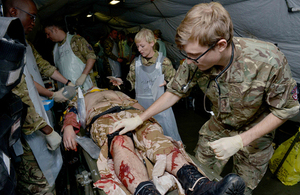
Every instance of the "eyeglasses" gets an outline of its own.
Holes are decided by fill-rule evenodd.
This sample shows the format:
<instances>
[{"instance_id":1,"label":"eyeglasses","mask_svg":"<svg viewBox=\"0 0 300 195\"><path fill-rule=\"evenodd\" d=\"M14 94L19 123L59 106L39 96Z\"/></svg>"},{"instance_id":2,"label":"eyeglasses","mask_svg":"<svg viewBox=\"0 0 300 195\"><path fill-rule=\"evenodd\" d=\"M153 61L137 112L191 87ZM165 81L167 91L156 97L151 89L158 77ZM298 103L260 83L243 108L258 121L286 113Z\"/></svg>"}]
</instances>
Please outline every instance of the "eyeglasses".
<instances>
[{"instance_id":1,"label":"eyeglasses","mask_svg":"<svg viewBox=\"0 0 300 195\"><path fill-rule=\"evenodd\" d=\"M203 56L216 45L218 41L216 42L212 45L203 53L198 57L195 59L194 59L190 57L188 57L187 53L184 51L180 50L180 52L184 57L197 63L198 63L198 60Z\"/></svg>"},{"instance_id":2,"label":"eyeglasses","mask_svg":"<svg viewBox=\"0 0 300 195\"><path fill-rule=\"evenodd\" d=\"M29 15L30 15L30 19L34 22L35 22L37 16L29 13L17 7L14 8L24 12Z\"/></svg>"},{"instance_id":3,"label":"eyeglasses","mask_svg":"<svg viewBox=\"0 0 300 195\"><path fill-rule=\"evenodd\" d=\"M185 51L180 50L180 53L186 58L196 62L197 63L198 63L197 59L198 60L203 56L217 44L219 40L217 41L206 50L205 52L195 59L188 57L186 53L185 52ZM191 78L186 85L183 85L181 89L182 89L185 94L189 89L189 85L193 79L198 69L198 66L197 68L194 72Z\"/></svg>"}]
</instances>

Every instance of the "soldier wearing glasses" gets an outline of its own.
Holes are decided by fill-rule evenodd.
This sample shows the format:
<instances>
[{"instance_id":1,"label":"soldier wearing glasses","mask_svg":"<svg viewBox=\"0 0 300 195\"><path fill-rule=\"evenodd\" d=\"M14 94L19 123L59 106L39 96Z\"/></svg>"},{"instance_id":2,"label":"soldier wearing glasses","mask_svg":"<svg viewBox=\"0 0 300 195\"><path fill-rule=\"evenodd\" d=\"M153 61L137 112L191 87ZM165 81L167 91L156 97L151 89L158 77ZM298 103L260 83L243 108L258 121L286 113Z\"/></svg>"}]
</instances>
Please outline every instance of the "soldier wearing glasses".
<instances>
[{"instance_id":1,"label":"soldier wearing glasses","mask_svg":"<svg viewBox=\"0 0 300 195\"><path fill-rule=\"evenodd\" d=\"M41 57L34 49L27 45L26 50L26 64L24 68L24 74L20 82L16 87L12 89L13 93L21 98L22 102L28 106L27 110L28 110L22 129L22 135L21 140L22 144L22 148L24 152L16 166L17 178L17 194L56 194L55 189L55 179L62 165L62 159L59 147L60 146L61 138L59 134L49 125L50 123L33 79L37 79L37 74L32 73L29 66L34 67L33 63L42 65L45 74L54 75L57 70ZM32 0L3 0L4 14L7 17L18 17L23 25L25 34L27 34L33 29L37 12L37 8ZM65 83L69 80L65 79Z\"/></svg>"},{"instance_id":2,"label":"soldier wearing glasses","mask_svg":"<svg viewBox=\"0 0 300 195\"><path fill-rule=\"evenodd\" d=\"M297 100L297 89L296 82L292 77L289 65L285 57L274 44L247 38L233 37L233 25L229 13L218 3L213 2L206 4L198 4L189 11L177 30L175 41L178 47L182 50L186 58L185 62L180 66L174 78L168 85L167 92L142 114L134 118L115 122L114 131L124 127L128 131L134 128L150 117L173 105L182 97L188 96L192 87L198 84L212 104L211 118L202 126L196 151L196 157L202 163L208 165L219 174L231 156L233 156L233 171L243 178L247 186L244 194L251 194L261 180L267 169L268 163L273 153L272 142L274 135L274 130L290 118L296 115L299 110L299 104Z\"/></svg>"}]
</instances>

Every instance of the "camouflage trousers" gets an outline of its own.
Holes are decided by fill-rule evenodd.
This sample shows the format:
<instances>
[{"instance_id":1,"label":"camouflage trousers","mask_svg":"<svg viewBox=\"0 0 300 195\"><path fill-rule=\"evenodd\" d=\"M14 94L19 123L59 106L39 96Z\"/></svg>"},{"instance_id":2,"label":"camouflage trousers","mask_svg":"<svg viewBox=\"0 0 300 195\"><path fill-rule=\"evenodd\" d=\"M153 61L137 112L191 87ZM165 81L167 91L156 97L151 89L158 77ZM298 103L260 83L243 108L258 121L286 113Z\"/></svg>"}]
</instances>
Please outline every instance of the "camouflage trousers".
<instances>
[{"instance_id":1,"label":"camouflage trousers","mask_svg":"<svg viewBox=\"0 0 300 195\"><path fill-rule=\"evenodd\" d=\"M17 175L17 193L20 195L33 195L31 194L40 195L54 195L56 194L55 189L55 185L51 186L50 187L44 175L39 167L35 158L29 146L26 141L23 140L23 144L22 142L24 153L21 158L21 162L20 163L16 169Z\"/></svg>"},{"instance_id":2,"label":"camouflage trousers","mask_svg":"<svg viewBox=\"0 0 300 195\"><path fill-rule=\"evenodd\" d=\"M232 172L237 174L242 177L245 182L247 187L245 191L245 195L252 194L252 190L256 188L259 183L266 172L268 167L268 163L272 156L274 151L272 146L272 142L275 135L275 131L274 131L254 141L247 146L237 152L233 157L233 167ZM213 150L209 147L207 143L220 139L220 138L234 136L243 132L233 131L226 129L218 130L214 129L212 132L209 127L209 123L213 122L210 118L202 127L199 132L199 138L197 146L195 149L195 155L198 160L202 163L208 166L214 170L217 174L221 174L222 171L229 159L225 160L220 160L216 159Z\"/></svg>"}]
</instances>

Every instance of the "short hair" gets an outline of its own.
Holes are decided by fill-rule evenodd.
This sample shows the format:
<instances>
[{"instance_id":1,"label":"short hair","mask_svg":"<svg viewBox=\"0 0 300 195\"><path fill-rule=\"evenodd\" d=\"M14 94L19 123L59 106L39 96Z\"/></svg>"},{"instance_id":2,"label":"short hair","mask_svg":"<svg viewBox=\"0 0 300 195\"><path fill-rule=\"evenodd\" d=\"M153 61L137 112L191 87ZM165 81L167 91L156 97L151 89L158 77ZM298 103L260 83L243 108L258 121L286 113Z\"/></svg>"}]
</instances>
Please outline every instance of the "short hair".
<instances>
[{"instance_id":1,"label":"short hair","mask_svg":"<svg viewBox=\"0 0 300 195\"><path fill-rule=\"evenodd\" d=\"M197 41L201 46L211 46L219 40L223 38L227 40L229 44L232 42L233 32L233 26L231 18L229 14L221 4L216 2L212 2L208 3L203 3L196 5L190 10L189 10L187 14L177 29L175 38L175 42L180 50L184 46L189 42Z\"/></svg>"},{"instance_id":2,"label":"short hair","mask_svg":"<svg viewBox=\"0 0 300 195\"><path fill-rule=\"evenodd\" d=\"M55 26L56 27L65 32L67 32L67 28L64 20L62 17L60 17L53 19L49 19L42 22L42 24L44 28L51 27Z\"/></svg>"},{"instance_id":3,"label":"short hair","mask_svg":"<svg viewBox=\"0 0 300 195\"><path fill-rule=\"evenodd\" d=\"M142 28L136 35L134 40L136 44L138 42L139 42L143 39L144 39L149 43L154 42L155 44L156 40L153 33L150 29Z\"/></svg>"},{"instance_id":4,"label":"short hair","mask_svg":"<svg viewBox=\"0 0 300 195\"><path fill-rule=\"evenodd\" d=\"M2 0L3 8L4 15L5 17L8 13L9 9L13 7L17 7L22 8L24 5L24 3L31 2L36 6L35 2L32 0Z\"/></svg>"}]
</instances>

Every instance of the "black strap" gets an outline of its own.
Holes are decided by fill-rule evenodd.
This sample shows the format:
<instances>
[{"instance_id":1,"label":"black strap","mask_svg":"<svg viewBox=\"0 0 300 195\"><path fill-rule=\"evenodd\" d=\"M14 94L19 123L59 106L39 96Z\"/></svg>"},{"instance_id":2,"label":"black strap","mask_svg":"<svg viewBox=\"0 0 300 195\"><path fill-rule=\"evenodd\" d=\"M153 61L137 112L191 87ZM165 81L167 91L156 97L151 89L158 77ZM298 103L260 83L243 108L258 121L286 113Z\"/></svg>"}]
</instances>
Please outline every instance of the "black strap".
<instances>
[{"instance_id":1,"label":"black strap","mask_svg":"<svg viewBox=\"0 0 300 195\"><path fill-rule=\"evenodd\" d=\"M120 106L116 106L114 107L113 107L93 117L91 121L88 125L87 128L90 129L91 125L100 117L106 115L106 114L117 113L121 111L128 110L134 110L137 108L131 107L124 107Z\"/></svg>"}]
</instances>

